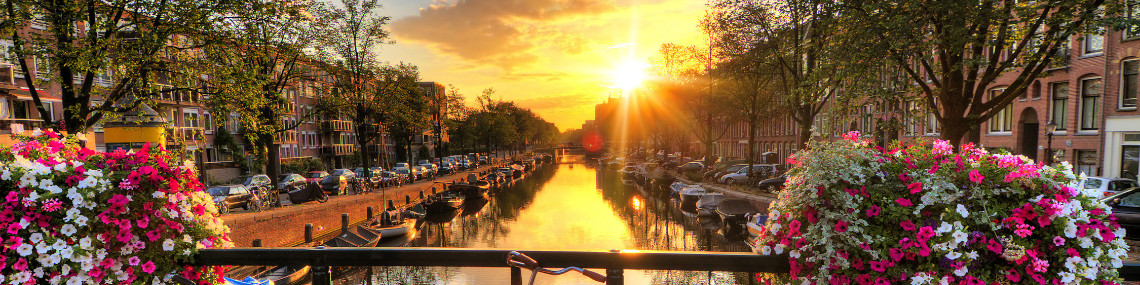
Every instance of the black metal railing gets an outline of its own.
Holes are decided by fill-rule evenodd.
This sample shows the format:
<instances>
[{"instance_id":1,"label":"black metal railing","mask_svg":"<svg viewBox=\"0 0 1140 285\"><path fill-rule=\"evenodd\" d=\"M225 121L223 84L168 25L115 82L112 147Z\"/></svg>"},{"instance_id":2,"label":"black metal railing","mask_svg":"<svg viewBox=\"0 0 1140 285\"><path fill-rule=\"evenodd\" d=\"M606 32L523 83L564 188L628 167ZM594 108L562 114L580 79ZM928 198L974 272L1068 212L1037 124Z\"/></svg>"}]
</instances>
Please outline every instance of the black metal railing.
<instances>
[{"instance_id":1,"label":"black metal railing","mask_svg":"<svg viewBox=\"0 0 1140 285\"><path fill-rule=\"evenodd\" d=\"M312 284L319 285L331 284L331 266L431 266L454 267L510 267L506 261L512 250L498 249L422 248L319 248L256 248L206 249L200 250L192 265L206 266L221 265L258 266L311 265ZM790 271L787 255L761 255L744 252L715 252L614 250L610 251L521 251L539 262L542 267L575 267L605 269L606 284L623 284L625 269L645 270L720 271L758 273L785 273ZM520 284L522 279L519 267L511 267L512 283Z\"/></svg>"}]
</instances>

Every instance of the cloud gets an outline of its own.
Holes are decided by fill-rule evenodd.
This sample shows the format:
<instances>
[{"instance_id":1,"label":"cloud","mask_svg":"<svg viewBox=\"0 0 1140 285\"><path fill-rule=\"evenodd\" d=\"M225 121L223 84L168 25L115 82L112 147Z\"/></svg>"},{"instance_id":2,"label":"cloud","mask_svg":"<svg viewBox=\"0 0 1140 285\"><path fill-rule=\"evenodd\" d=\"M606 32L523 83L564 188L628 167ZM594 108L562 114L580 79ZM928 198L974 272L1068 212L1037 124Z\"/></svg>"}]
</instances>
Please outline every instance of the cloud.
<instances>
[{"instance_id":1,"label":"cloud","mask_svg":"<svg viewBox=\"0 0 1140 285\"><path fill-rule=\"evenodd\" d=\"M578 109L584 106L592 106L599 102L598 97L585 93L578 94L554 95L552 96L532 97L521 99L515 99L513 100L517 105L535 110L566 109Z\"/></svg>"},{"instance_id":2,"label":"cloud","mask_svg":"<svg viewBox=\"0 0 1140 285\"><path fill-rule=\"evenodd\" d=\"M586 43L580 36L561 33L548 26L552 23L581 16L591 16L613 11L616 6L609 0L463 0L453 3L438 1L420 10L418 15L397 20L390 26L396 39L423 43L444 53L455 55L465 60L480 64L489 64L508 70L534 62L540 58L535 52L549 43L567 53L580 53Z\"/></svg>"},{"instance_id":3,"label":"cloud","mask_svg":"<svg viewBox=\"0 0 1140 285\"><path fill-rule=\"evenodd\" d=\"M530 73L522 72L511 72L504 74L499 78L506 80L518 80L539 79L549 81L553 81L560 80L571 75L565 72L534 72Z\"/></svg>"}]
</instances>

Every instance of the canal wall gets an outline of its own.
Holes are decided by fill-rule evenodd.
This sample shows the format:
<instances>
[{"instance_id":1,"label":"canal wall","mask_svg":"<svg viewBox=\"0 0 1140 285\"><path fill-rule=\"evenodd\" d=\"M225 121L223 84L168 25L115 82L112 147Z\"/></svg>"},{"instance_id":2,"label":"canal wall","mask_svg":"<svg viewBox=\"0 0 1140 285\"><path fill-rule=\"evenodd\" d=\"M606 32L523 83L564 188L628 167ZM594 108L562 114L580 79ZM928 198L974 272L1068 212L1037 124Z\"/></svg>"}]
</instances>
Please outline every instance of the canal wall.
<instances>
[{"instance_id":1,"label":"canal wall","mask_svg":"<svg viewBox=\"0 0 1140 285\"><path fill-rule=\"evenodd\" d=\"M305 224L313 224L314 238L340 230L341 224L341 214L348 213L351 225L366 220L368 206L373 206L376 216L385 208L388 200L392 200L397 207L405 204L405 195L411 196L413 203L418 203L418 197L421 190L426 195L430 195L434 182L426 181L395 188L385 188L371 193L341 196L330 196L329 202L323 203L310 202L298 205L291 205L256 213L239 213L222 216L223 223L230 228L229 236L236 247L250 247L255 239L260 239L264 247L286 247L298 245L304 241L304 232ZM448 183L467 178L467 173L487 170L496 166L487 166L439 178L433 181Z\"/></svg>"}]
</instances>

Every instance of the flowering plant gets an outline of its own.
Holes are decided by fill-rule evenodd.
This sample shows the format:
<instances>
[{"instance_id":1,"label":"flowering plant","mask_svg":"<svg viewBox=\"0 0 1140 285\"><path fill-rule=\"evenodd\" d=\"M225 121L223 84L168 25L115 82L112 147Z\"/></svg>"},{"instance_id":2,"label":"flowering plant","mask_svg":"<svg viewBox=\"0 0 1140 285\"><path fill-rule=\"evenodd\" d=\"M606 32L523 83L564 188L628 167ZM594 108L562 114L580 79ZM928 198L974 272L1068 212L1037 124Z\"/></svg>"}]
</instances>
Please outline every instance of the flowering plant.
<instances>
[{"instance_id":1,"label":"flowering plant","mask_svg":"<svg viewBox=\"0 0 1140 285\"><path fill-rule=\"evenodd\" d=\"M222 268L180 266L179 262L187 261L199 248L232 247L226 234L230 230L221 223L211 197L204 192L191 169L170 163L173 159L161 153L151 153L149 145L140 151L103 153L80 147L77 143L50 131L37 132L30 137L20 137L21 142L0 151L0 229L7 233L0 236L0 282L7 284L151 284L170 283L171 274L178 274L199 284L221 284Z\"/></svg>"},{"instance_id":2,"label":"flowering plant","mask_svg":"<svg viewBox=\"0 0 1140 285\"><path fill-rule=\"evenodd\" d=\"M1109 208L1099 201L1099 193L1066 186L1076 180L1068 164L1053 167L1036 164L1023 156L993 154L967 143L956 152L944 141L886 148L871 147L855 133L848 133L843 140L832 142L813 142L808 150L797 153L788 159L792 169L785 189L771 206L764 233L756 239L757 251L764 254L788 254L791 270L788 282L826 284L1002 284L1017 283L1060 284L1099 284L1119 282L1117 272L1127 251L1123 232Z\"/></svg>"}]
</instances>

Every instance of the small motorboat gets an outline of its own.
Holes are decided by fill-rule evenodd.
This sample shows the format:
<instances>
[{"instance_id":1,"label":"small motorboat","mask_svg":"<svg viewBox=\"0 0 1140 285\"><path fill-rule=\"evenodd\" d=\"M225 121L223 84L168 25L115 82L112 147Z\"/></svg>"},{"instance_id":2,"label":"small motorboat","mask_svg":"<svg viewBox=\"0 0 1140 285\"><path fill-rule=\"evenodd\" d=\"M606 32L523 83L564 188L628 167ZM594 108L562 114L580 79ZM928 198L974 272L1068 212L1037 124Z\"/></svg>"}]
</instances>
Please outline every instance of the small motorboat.
<instances>
[{"instance_id":1,"label":"small motorboat","mask_svg":"<svg viewBox=\"0 0 1140 285\"><path fill-rule=\"evenodd\" d=\"M749 236L754 238L759 236L764 230L764 227L768 219L768 215L759 213L756 213L748 216L748 220L745 225L747 229Z\"/></svg>"},{"instance_id":2,"label":"small motorboat","mask_svg":"<svg viewBox=\"0 0 1140 285\"><path fill-rule=\"evenodd\" d=\"M509 166L513 169L512 176L515 179L520 179L525 173L525 168L517 164L516 164Z\"/></svg>"},{"instance_id":3,"label":"small motorboat","mask_svg":"<svg viewBox=\"0 0 1140 285\"><path fill-rule=\"evenodd\" d=\"M698 215L703 217L710 216L708 217L717 216L717 214L715 211L719 204L725 199L725 195L718 193L708 193L701 196L700 199L696 202L696 206Z\"/></svg>"},{"instance_id":4,"label":"small motorboat","mask_svg":"<svg viewBox=\"0 0 1140 285\"><path fill-rule=\"evenodd\" d=\"M409 207L403 211L402 216L407 219L413 219L418 220L422 219L427 214L427 210L425 208L422 204L416 204L416 205Z\"/></svg>"},{"instance_id":5,"label":"small motorboat","mask_svg":"<svg viewBox=\"0 0 1140 285\"><path fill-rule=\"evenodd\" d=\"M684 211L692 212L696 213L696 204L698 200L708 192L704 187L697 185L691 185L680 192L680 208Z\"/></svg>"},{"instance_id":6,"label":"small motorboat","mask_svg":"<svg viewBox=\"0 0 1140 285\"><path fill-rule=\"evenodd\" d=\"M687 184L680 181L676 181L669 185L670 191L670 197L674 199L680 200L680 192L689 187L694 186L701 186L698 184Z\"/></svg>"},{"instance_id":7,"label":"small motorboat","mask_svg":"<svg viewBox=\"0 0 1140 285\"><path fill-rule=\"evenodd\" d=\"M444 191L434 195L430 198L423 202L424 206L430 211L440 212L451 211L458 209L461 207L466 199L466 197L459 193L451 191Z\"/></svg>"},{"instance_id":8,"label":"small motorboat","mask_svg":"<svg viewBox=\"0 0 1140 285\"><path fill-rule=\"evenodd\" d=\"M716 213L720 216L725 232L731 234L739 233L743 231L744 225L748 220L748 216L760 212L751 202L746 200L745 199L724 199L716 209Z\"/></svg>"},{"instance_id":9,"label":"small motorboat","mask_svg":"<svg viewBox=\"0 0 1140 285\"><path fill-rule=\"evenodd\" d=\"M448 187L449 191L460 193L466 197L473 200L476 199L488 199L489 197L490 182L483 180L478 180L473 183L457 183L449 184Z\"/></svg>"},{"instance_id":10,"label":"small motorboat","mask_svg":"<svg viewBox=\"0 0 1140 285\"><path fill-rule=\"evenodd\" d=\"M372 223L370 228L380 233L381 237L384 239L389 239L405 235L413 229L416 223L415 219L402 218L400 210L391 210L383 212Z\"/></svg>"}]
</instances>

